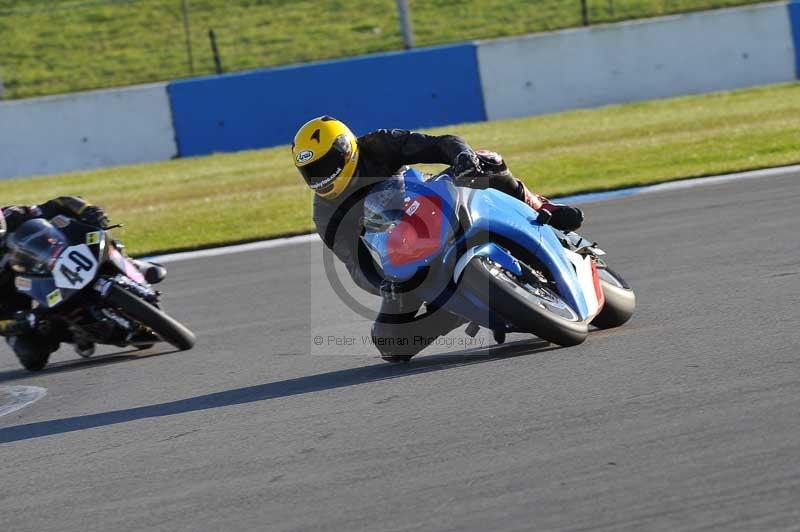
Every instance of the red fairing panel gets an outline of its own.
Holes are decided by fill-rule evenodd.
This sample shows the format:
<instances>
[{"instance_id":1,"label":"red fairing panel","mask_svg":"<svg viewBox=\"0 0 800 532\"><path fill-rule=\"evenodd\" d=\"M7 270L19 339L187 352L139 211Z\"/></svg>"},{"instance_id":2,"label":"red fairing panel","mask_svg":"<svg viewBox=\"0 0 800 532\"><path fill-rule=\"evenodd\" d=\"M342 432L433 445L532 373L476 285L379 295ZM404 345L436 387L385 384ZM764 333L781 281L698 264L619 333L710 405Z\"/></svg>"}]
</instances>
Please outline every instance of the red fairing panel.
<instances>
[{"instance_id":1,"label":"red fairing panel","mask_svg":"<svg viewBox=\"0 0 800 532\"><path fill-rule=\"evenodd\" d=\"M593 259L591 265L593 281L598 302L598 311L603 309L604 304L604 296L597 271L596 265Z\"/></svg>"},{"instance_id":2,"label":"red fairing panel","mask_svg":"<svg viewBox=\"0 0 800 532\"><path fill-rule=\"evenodd\" d=\"M394 267L423 260L435 254L440 250L441 244L443 219L439 197L417 196L406 204L403 219L390 232L387 244L389 261Z\"/></svg>"}]
</instances>

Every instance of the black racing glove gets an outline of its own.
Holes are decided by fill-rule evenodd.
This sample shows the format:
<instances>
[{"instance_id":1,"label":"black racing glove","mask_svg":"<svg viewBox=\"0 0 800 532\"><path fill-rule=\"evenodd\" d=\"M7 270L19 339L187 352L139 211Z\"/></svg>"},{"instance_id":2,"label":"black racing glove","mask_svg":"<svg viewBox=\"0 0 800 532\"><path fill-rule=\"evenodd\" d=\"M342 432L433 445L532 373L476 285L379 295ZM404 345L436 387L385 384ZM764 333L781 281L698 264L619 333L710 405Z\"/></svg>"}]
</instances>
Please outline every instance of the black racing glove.
<instances>
[{"instance_id":1,"label":"black racing glove","mask_svg":"<svg viewBox=\"0 0 800 532\"><path fill-rule=\"evenodd\" d=\"M47 334L51 332L51 325L50 321L33 312L18 311L15 315L15 318L26 321L30 332L38 334Z\"/></svg>"},{"instance_id":2,"label":"black racing glove","mask_svg":"<svg viewBox=\"0 0 800 532\"><path fill-rule=\"evenodd\" d=\"M110 225L110 221L101 207L91 205L91 206L86 207L79 217L80 221L100 228L105 229Z\"/></svg>"},{"instance_id":3,"label":"black racing glove","mask_svg":"<svg viewBox=\"0 0 800 532\"><path fill-rule=\"evenodd\" d=\"M458 154L452 166L453 168L454 176L457 180L461 180L472 177L477 177L483 173L479 157L473 150L465 150Z\"/></svg>"},{"instance_id":4,"label":"black racing glove","mask_svg":"<svg viewBox=\"0 0 800 532\"><path fill-rule=\"evenodd\" d=\"M5 336L16 336L34 333L39 334L47 334L50 330L50 323L33 313L22 311L16 311L12 319L0 320L0 335Z\"/></svg>"},{"instance_id":5,"label":"black racing glove","mask_svg":"<svg viewBox=\"0 0 800 532\"><path fill-rule=\"evenodd\" d=\"M575 231L580 228L584 220L584 214L582 210L576 207L560 204L555 204L543 198L545 200L540 210L538 219L540 223L545 223L563 232L570 232Z\"/></svg>"}]
</instances>

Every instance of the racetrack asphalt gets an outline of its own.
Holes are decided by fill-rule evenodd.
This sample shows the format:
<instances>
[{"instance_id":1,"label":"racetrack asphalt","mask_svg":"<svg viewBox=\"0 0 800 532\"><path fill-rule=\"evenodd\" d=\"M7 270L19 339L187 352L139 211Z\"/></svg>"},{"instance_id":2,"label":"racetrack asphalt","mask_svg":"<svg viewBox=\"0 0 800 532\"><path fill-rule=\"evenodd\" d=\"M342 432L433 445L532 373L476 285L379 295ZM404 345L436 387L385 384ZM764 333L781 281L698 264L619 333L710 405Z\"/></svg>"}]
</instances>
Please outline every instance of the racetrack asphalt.
<instances>
[{"instance_id":1,"label":"racetrack asphalt","mask_svg":"<svg viewBox=\"0 0 800 532\"><path fill-rule=\"evenodd\" d=\"M637 290L639 308L631 323L614 331L596 331L580 346L562 350L518 334L496 349L485 331L476 337L484 345L467 349L463 327L407 365L385 365L365 340L370 323L341 304L318 267L319 242L170 264L170 275L164 286L166 307L199 335L195 350L175 353L165 346L142 352L109 350L85 362L63 348L47 371L25 374L5 347L0 348L0 385L47 387L47 396L0 419L0 531L265 530L286 531L737 530L800 530L800 172L784 175L585 204L588 221L581 232L608 252L608 260Z\"/></svg>"}]
</instances>

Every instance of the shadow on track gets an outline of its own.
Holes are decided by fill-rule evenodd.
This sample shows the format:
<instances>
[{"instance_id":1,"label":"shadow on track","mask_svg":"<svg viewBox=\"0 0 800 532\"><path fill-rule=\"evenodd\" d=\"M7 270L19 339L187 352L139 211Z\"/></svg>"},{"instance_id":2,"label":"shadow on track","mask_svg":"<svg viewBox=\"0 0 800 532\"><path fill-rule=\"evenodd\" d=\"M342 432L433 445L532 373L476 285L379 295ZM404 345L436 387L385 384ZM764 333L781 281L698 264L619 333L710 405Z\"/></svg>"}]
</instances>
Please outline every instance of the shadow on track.
<instances>
[{"instance_id":1,"label":"shadow on track","mask_svg":"<svg viewBox=\"0 0 800 532\"><path fill-rule=\"evenodd\" d=\"M98 356L87 359L78 359L54 363L47 366L44 370L36 372L32 372L22 369L4 371L0 371L0 383L22 379L29 379L48 376L53 374L84 370L91 367L108 365L170 354L180 352L178 349L172 349L168 351L156 351L146 350L142 351L135 349Z\"/></svg>"},{"instance_id":2,"label":"shadow on track","mask_svg":"<svg viewBox=\"0 0 800 532\"><path fill-rule=\"evenodd\" d=\"M224 407L345 387L493 361L557 349L546 342L539 340L512 342L501 346L493 346L419 358L408 364L393 364L381 363L225 391L164 403L147 406L13 426L0 429L0 444L31 439L123 423L144 419L161 417Z\"/></svg>"}]
</instances>

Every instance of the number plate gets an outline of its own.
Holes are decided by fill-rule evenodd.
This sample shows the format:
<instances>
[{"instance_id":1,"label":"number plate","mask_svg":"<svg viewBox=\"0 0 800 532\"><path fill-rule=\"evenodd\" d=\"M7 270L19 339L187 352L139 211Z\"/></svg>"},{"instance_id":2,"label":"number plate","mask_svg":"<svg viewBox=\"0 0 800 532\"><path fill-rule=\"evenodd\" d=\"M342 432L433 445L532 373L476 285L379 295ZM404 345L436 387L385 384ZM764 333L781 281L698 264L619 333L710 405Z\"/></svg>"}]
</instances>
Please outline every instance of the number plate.
<instances>
[{"instance_id":1,"label":"number plate","mask_svg":"<svg viewBox=\"0 0 800 532\"><path fill-rule=\"evenodd\" d=\"M80 290L94 280L98 269L98 263L94 256L86 244L68 247L58 258L53 268L52 273L55 283L57 287L76 290Z\"/></svg>"}]
</instances>

